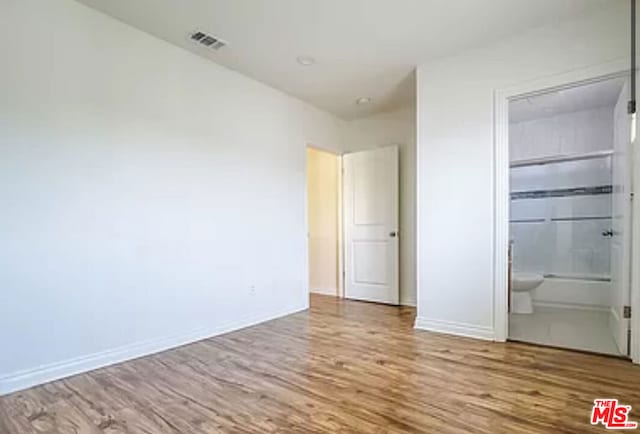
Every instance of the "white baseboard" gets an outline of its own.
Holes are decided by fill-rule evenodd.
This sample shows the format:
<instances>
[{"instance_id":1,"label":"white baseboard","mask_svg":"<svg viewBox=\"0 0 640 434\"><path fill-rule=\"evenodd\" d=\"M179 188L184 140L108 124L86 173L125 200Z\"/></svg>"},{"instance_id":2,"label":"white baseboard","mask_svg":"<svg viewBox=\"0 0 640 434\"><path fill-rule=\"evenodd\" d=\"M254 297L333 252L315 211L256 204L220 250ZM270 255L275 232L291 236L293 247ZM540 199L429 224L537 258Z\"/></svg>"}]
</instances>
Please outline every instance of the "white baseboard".
<instances>
[{"instance_id":1,"label":"white baseboard","mask_svg":"<svg viewBox=\"0 0 640 434\"><path fill-rule=\"evenodd\" d=\"M407 299L401 299L400 301L400 305L405 306L412 307L416 307L417 304L415 299L405 298Z\"/></svg>"},{"instance_id":2,"label":"white baseboard","mask_svg":"<svg viewBox=\"0 0 640 434\"><path fill-rule=\"evenodd\" d=\"M101 368L161 352L227 333L306 310L306 308L298 306L281 310L277 312L260 315L209 328L205 327L182 334L164 337L136 343L43 366L10 374L0 378L0 396L5 395L46 383Z\"/></svg>"},{"instance_id":3,"label":"white baseboard","mask_svg":"<svg viewBox=\"0 0 640 434\"><path fill-rule=\"evenodd\" d=\"M322 295L326 295L337 296L338 294L338 289L336 288L323 288L317 287L315 288L310 288L310 292L313 293Z\"/></svg>"},{"instance_id":4,"label":"white baseboard","mask_svg":"<svg viewBox=\"0 0 640 434\"><path fill-rule=\"evenodd\" d=\"M417 329L441 333L492 341L495 340L495 334L492 327L485 327L462 323L430 319L417 317L414 326Z\"/></svg>"}]
</instances>

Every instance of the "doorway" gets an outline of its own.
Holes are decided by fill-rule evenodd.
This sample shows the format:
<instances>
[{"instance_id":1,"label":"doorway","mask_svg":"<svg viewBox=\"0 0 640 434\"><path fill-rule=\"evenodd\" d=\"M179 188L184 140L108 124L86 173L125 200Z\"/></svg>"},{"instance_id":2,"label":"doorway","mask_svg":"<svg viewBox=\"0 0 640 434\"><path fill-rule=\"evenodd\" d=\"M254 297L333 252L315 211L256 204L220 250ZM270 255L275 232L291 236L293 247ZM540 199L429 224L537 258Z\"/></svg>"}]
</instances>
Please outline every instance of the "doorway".
<instances>
[{"instance_id":1,"label":"doorway","mask_svg":"<svg viewBox=\"0 0 640 434\"><path fill-rule=\"evenodd\" d=\"M397 146L389 146L376 149L349 153L341 156L311 147L307 147L307 193L309 284L310 293L341 297L357 300L396 305L400 305L399 270L399 252L400 242L399 219L399 151Z\"/></svg>"},{"instance_id":2,"label":"doorway","mask_svg":"<svg viewBox=\"0 0 640 434\"><path fill-rule=\"evenodd\" d=\"M620 356L628 356L629 324L624 311L630 307L629 275L630 229L629 125L626 104L629 92L625 78L613 78L596 82L511 100L509 104L510 197L509 239L511 260L509 339Z\"/></svg>"},{"instance_id":3,"label":"doorway","mask_svg":"<svg viewBox=\"0 0 640 434\"><path fill-rule=\"evenodd\" d=\"M509 200L508 338L512 340L625 357L629 356L631 333L630 323L631 289L631 208L632 170L630 122L626 110L629 91L626 76L618 75L512 97L508 102Z\"/></svg>"},{"instance_id":4,"label":"doorway","mask_svg":"<svg viewBox=\"0 0 640 434\"><path fill-rule=\"evenodd\" d=\"M308 232L309 288L310 293L342 297L341 258L341 159L338 155L311 147L307 147L307 210Z\"/></svg>"}]
</instances>

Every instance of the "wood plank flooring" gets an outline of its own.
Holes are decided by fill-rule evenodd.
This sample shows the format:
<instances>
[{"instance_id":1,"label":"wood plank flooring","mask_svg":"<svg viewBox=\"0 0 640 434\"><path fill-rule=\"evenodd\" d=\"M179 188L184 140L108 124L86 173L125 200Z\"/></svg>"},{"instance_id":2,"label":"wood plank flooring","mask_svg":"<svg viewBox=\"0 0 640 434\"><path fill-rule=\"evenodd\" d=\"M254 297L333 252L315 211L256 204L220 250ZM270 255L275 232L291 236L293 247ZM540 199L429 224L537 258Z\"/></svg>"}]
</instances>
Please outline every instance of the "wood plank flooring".
<instances>
[{"instance_id":1,"label":"wood plank flooring","mask_svg":"<svg viewBox=\"0 0 640 434\"><path fill-rule=\"evenodd\" d=\"M612 397L634 406L631 419L640 420L640 368L624 360L513 343L499 344L412 330L414 310L314 296L309 311L145 358L106 368L0 398L0 434L50 433L446 433L567 433L606 432L602 426L593 427L588 423L594 398Z\"/></svg>"}]
</instances>

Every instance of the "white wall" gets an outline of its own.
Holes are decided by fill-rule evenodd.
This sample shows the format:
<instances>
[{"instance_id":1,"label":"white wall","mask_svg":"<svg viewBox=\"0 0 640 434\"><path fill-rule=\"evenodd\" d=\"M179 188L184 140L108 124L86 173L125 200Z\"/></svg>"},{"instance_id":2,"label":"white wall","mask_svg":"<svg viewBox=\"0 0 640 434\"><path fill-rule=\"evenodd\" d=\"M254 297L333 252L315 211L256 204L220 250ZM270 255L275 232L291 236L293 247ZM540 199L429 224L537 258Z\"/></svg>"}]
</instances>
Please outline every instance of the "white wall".
<instances>
[{"instance_id":1,"label":"white wall","mask_svg":"<svg viewBox=\"0 0 640 434\"><path fill-rule=\"evenodd\" d=\"M309 284L310 292L335 296L339 295L338 290L338 264L339 202L339 157L335 154L310 148L307 152L307 191L308 213L309 265Z\"/></svg>"},{"instance_id":2,"label":"white wall","mask_svg":"<svg viewBox=\"0 0 640 434\"><path fill-rule=\"evenodd\" d=\"M412 107L388 112L344 123L343 143L345 152L351 152L393 145L399 145L400 161L400 297L401 304L408 305L416 305L416 237L415 202L416 168L415 164L416 122L416 109Z\"/></svg>"},{"instance_id":3,"label":"white wall","mask_svg":"<svg viewBox=\"0 0 640 434\"><path fill-rule=\"evenodd\" d=\"M594 15L548 25L486 47L421 65L418 70L418 318L415 324L419 327L491 339L494 335L493 300L493 284L494 142L493 138L494 94L495 90L547 76L623 58L628 52L628 2L611 2L612 6Z\"/></svg>"},{"instance_id":4,"label":"white wall","mask_svg":"<svg viewBox=\"0 0 640 434\"><path fill-rule=\"evenodd\" d=\"M272 89L138 31L70 0L1 0L0 5L0 235L0 343L0 393L154 351L308 307L308 285L305 216L305 155L307 142L339 150L343 123L331 116Z\"/></svg>"}]
</instances>

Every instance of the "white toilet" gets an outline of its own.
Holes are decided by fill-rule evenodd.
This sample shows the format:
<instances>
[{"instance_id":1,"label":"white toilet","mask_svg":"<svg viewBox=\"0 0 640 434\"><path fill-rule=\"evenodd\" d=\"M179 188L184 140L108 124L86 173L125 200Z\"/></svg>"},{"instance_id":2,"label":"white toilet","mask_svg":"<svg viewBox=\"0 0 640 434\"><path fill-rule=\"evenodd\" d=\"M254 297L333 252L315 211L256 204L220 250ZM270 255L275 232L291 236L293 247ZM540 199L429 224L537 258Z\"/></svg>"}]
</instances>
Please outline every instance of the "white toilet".
<instances>
[{"instance_id":1,"label":"white toilet","mask_svg":"<svg viewBox=\"0 0 640 434\"><path fill-rule=\"evenodd\" d=\"M519 272L512 272L511 281L511 313L524 314L529 314L533 313L533 308L531 292L533 290L542 284L544 280L544 276L540 274Z\"/></svg>"}]
</instances>

